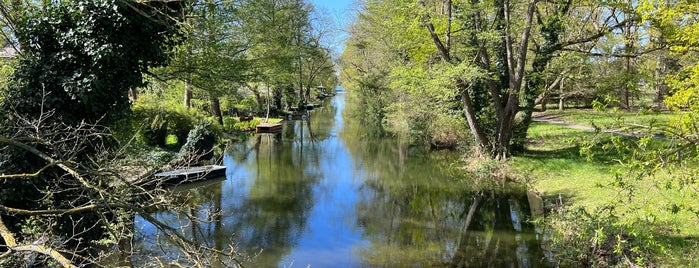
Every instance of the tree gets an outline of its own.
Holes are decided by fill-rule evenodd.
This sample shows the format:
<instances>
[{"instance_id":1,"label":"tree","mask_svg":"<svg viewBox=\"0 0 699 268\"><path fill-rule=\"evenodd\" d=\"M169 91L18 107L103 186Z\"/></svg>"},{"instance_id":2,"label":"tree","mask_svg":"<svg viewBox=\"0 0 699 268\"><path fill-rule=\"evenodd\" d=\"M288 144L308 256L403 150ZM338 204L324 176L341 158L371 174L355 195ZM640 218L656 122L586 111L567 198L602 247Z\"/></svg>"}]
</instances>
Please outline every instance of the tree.
<instances>
[{"instance_id":1,"label":"tree","mask_svg":"<svg viewBox=\"0 0 699 268\"><path fill-rule=\"evenodd\" d=\"M241 1L197 1L188 9L189 18L186 22L187 33L185 41L175 49L172 63L158 73L158 76L167 81L176 79L184 82L184 106L190 108L194 90L198 88L208 101L209 113L217 118L222 125L223 117L220 99L237 91L237 87L247 79L249 64L246 53L250 45L249 37L242 30L241 19L239 17Z\"/></svg>"},{"instance_id":2,"label":"tree","mask_svg":"<svg viewBox=\"0 0 699 268\"><path fill-rule=\"evenodd\" d=\"M27 44L21 48L23 54L13 78L16 82L9 91L2 109L38 117L41 113L42 90L48 94L44 109L60 111L62 120L74 122L85 120L93 122L103 118L117 119L129 110L128 91L144 85L143 74L149 67L162 65L167 62L167 47L172 46L178 32L177 23L173 19L180 14L181 2L93 1L51 3L40 11L28 9L26 19L20 22L15 33L20 43ZM168 23L154 23L155 20ZM152 38L140 38L148 35Z\"/></svg>"},{"instance_id":3,"label":"tree","mask_svg":"<svg viewBox=\"0 0 699 268\"><path fill-rule=\"evenodd\" d=\"M301 0L265 0L263 1L247 1L241 8L241 17L245 31L250 34L251 47L249 53L249 58L254 65L248 85L258 100L259 106L263 106L262 97L268 95L265 91L269 90L272 114L288 106L294 106L308 101L311 88L326 76L332 75L333 63L329 56L329 51L323 46L324 30L311 22L319 18L314 17L313 6Z\"/></svg>"},{"instance_id":4,"label":"tree","mask_svg":"<svg viewBox=\"0 0 699 268\"><path fill-rule=\"evenodd\" d=\"M662 68L666 66L680 70L675 72L667 70L658 73L668 72L666 81L653 81L668 86L669 92L664 104L674 112L673 118L667 123L652 122L644 126L634 125L643 136L636 138L608 136L585 143L580 151L593 158L601 149L607 155L613 155L619 165L615 165L614 176L606 186L619 195L592 211L581 209L561 213L563 224L553 225L567 233L576 233L575 237L566 237L560 241L565 247L574 249L571 253L581 256L585 254L595 262L601 261L606 265L626 262L630 265L669 265L665 254L697 242L687 236L685 228L693 228L692 223L699 215L697 175L699 171L696 166L698 140L697 135L699 105L696 98L699 87L699 72L697 52L699 41L694 34L699 24L697 6L694 1L639 1L634 11L641 16L648 31L652 31L650 43L660 48L669 47L670 51L658 50L648 55L670 62L657 64ZM668 238L682 237L687 244L668 242ZM600 247L613 248L610 254L599 254ZM623 70L625 63L623 59L617 67ZM680 262L688 260L682 256Z\"/></svg>"},{"instance_id":5,"label":"tree","mask_svg":"<svg viewBox=\"0 0 699 268\"><path fill-rule=\"evenodd\" d=\"M397 0L367 1L358 21L373 26L361 34L372 36L371 42L383 42L388 60L381 63L388 65L389 72L385 75L396 82L388 88L400 97L405 97L419 92L440 91L442 96L453 97L451 101L436 99L432 103L446 109L460 107L479 151L486 156L505 160L512 151L521 148L536 100L543 93L558 87L571 67L555 70L554 59L568 52L591 47L602 38L636 19L632 13L623 13L623 4L567 1L529 1L523 3L504 0L488 1L420 1L416 3ZM423 102L431 97L416 95ZM572 14L581 21L569 20ZM402 105L394 111L406 111ZM419 125L408 125L408 129L415 129ZM370 42L356 43L364 47ZM358 41L371 39L359 37ZM610 18L623 18L615 21ZM404 103L399 99L396 104Z\"/></svg>"},{"instance_id":6,"label":"tree","mask_svg":"<svg viewBox=\"0 0 699 268\"><path fill-rule=\"evenodd\" d=\"M515 125L515 116L519 110L524 75L537 1L532 1L525 5L512 4L508 1L495 1L491 3L476 1L456 4L451 1L421 1L417 3L410 3L406 1L371 1L366 6L382 8L383 16L388 14L392 20L384 24L397 35L402 28L412 40L402 39L397 51L404 61L413 63L414 67L424 67L443 81L451 81L452 92L460 99L464 116L478 147L486 155L502 158L509 154L511 141ZM484 25L495 25L495 29L489 29ZM523 21L523 26L514 22ZM381 24L379 19L372 23ZM476 59L475 64L470 59Z\"/></svg>"}]
</instances>

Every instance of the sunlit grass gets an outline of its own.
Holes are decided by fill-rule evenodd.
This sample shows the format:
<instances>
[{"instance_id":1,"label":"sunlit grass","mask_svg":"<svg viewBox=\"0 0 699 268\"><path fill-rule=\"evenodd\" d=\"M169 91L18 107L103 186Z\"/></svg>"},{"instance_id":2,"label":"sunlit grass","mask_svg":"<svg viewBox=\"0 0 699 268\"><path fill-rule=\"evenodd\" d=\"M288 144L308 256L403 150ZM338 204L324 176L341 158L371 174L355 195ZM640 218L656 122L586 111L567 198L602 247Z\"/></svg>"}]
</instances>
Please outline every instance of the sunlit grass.
<instances>
[{"instance_id":1,"label":"sunlit grass","mask_svg":"<svg viewBox=\"0 0 699 268\"><path fill-rule=\"evenodd\" d=\"M166 141L165 143L166 147L174 147L178 145L178 139L176 135L171 134L166 137Z\"/></svg>"},{"instance_id":2,"label":"sunlit grass","mask_svg":"<svg viewBox=\"0 0 699 268\"><path fill-rule=\"evenodd\" d=\"M555 110L549 110L536 114L544 115L555 120L569 123L592 127L596 127L607 130L618 130L632 132L642 132L650 130L654 133L659 133L661 129L669 123L674 113L665 111L665 112L646 110L634 111L614 110L600 111L592 109L571 109L563 111Z\"/></svg>"},{"instance_id":3,"label":"sunlit grass","mask_svg":"<svg viewBox=\"0 0 699 268\"><path fill-rule=\"evenodd\" d=\"M614 180L615 172L621 176L627 176L634 173L622 164L621 155L616 155L614 150L602 150L600 146L595 147L595 156L591 158L580 155L580 144L585 141L592 141L595 136L594 132L573 129L556 125L534 122L529 130L526 150L516 155L510 163L513 170L529 179L530 187L540 192L548 200L562 199L566 206L581 206L591 211L616 201L618 206L628 206L619 217L619 222L631 222L641 219L657 227L653 232L657 232L657 240L666 255L658 256L661 262L658 266L699 266L699 218L696 214L685 211L674 213L669 203L684 203L696 207L698 200L692 196L697 194L690 189L678 190L677 186L669 188L664 185L680 174L692 174L683 169L666 168L650 177L643 177L636 181L630 179L636 186L635 195L631 198L618 188L607 186ZM598 114L583 115L571 112L566 118L575 118L579 120L602 117ZM612 134L598 134L596 141L606 141ZM670 141L658 140L654 142L657 147Z\"/></svg>"},{"instance_id":4,"label":"sunlit grass","mask_svg":"<svg viewBox=\"0 0 699 268\"><path fill-rule=\"evenodd\" d=\"M528 177L533 188L541 191L543 195L549 198L559 198L566 202L570 202L590 208L601 205L610 200L611 192L594 186L601 184L607 184L612 181L610 163L588 161L585 157L581 156L579 144L584 141L593 139L594 132L571 129L566 127L541 123L533 123L528 133L529 141L526 151L515 156L511 162L512 168L518 173Z\"/></svg>"}]
</instances>

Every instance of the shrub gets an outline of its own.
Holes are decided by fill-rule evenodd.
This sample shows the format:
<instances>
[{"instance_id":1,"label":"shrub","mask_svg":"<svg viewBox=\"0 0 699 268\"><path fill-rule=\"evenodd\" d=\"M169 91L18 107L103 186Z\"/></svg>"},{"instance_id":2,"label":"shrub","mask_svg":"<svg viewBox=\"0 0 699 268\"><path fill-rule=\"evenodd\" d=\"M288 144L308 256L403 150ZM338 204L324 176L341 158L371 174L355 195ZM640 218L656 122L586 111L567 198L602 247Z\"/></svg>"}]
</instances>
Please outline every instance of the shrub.
<instances>
[{"instance_id":1,"label":"shrub","mask_svg":"<svg viewBox=\"0 0 699 268\"><path fill-rule=\"evenodd\" d=\"M167 136L171 134L176 136L180 146L184 144L190 131L194 128L195 122L201 121L206 119L206 115L200 110L191 108L187 109L179 106L165 105L156 101L149 96L144 95L136 104L133 108L134 117L132 122L135 124L134 129L138 129L143 126L137 138L149 146L156 146L165 147Z\"/></svg>"},{"instance_id":2,"label":"shrub","mask_svg":"<svg viewBox=\"0 0 699 268\"><path fill-rule=\"evenodd\" d=\"M430 146L437 148L456 148L466 142L469 135L468 131L465 126L467 125L462 118L457 117L444 114L438 113L435 119L430 124L428 128L430 141Z\"/></svg>"},{"instance_id":3,"label":"shrub","mask_svg":"<svg viewBox=\"0 0 699 268\"><path fill-rule=\"evenodd\" d=\"M255 127L260 124L260 120L256 118L249 121L240 122L234 118L232 117L227 117L225 118L224 119L224 124L223 129L228 132L241 132L254 130Z\"/></svg>"},{"instance_id":4,"label":"shrub","mask_svg":"<svg viewBox=\"0 0 699 268\"><path fill-rule=\"evenodd\" d=\"M213 126L212 122L206 120L200 122L190 131L186 142L180 150L179 154L182 160L190 163L194 163L213 158L213 149L216 143L216 132Z\"/></svg>"},{"instance_id":5,"label":"shrub","mask_svg":"<svg viewBox=\"0 0 699 268\"><path fill-rule=\"evenodd\" d=\"M167 126L165 116L162 111L151 109L140 109L134 111L135 121L143 124L143 128L138 136L139 140L150 146L157 146L164 147L166 142L167 132Z\"/></svg>"}]
</instances>

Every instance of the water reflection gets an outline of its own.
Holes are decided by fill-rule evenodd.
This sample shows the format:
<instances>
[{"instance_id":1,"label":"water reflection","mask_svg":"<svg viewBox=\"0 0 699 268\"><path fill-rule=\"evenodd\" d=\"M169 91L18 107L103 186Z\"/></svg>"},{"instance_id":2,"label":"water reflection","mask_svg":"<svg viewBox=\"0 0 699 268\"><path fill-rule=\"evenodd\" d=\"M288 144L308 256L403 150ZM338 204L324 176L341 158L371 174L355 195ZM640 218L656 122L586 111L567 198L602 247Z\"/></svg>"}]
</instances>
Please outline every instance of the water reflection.
<instances>
[{"instance_id":1,"label":"water reflection","mask_svg":"<svg viewBox=\"0 0 699 268\"><path fill-rule=\"evenodd\" d=\"M546 265L532 227L527 221L529 209L525 193L517 189L483 189L464 176L457 163L458 155L447 152L430 153L405 145L400 138L388 139L369 138L362 134L362 127L342 118L344 96L340 94L311 113L308 120L287 122L281 133L274 135L258 135L246 142L229 146L224 162L228 168L226 180L186 191L185 200L197 205L195 210L162 212L154 214L189 237L218 248L227 249L234 245L250 254L260 253L249 267L288 267L292 266L333 267L400 267L404 266L499 267L537 267ZM146 249L159 236L142 220L137 219L135 228L142 231L137 246ZM175 259L176 254L159 248L161 254Z\"/></svg>"},{"instance_id":2,"label":"water reflection","mask_svg":"<svg viewBox=\"0 0 699 268\"><path fill-rule=\"evenodd\" d=\"M526 194L522 189L503 187L485 189L467 178L455 163L456 156L448 152L427 153L417 148L412 148L394 139L353 139L350 126L345 140L352 155L359 155L352 159L364 169L359 199L356 206L358 213L357 223L369 245L358 250L364 264L373 267L404 267L408 266L427 267L433 266L448 267L543 267L548 266L535 235L532 225L528 223L529 211Z\"/></svg>"}]
</instances>

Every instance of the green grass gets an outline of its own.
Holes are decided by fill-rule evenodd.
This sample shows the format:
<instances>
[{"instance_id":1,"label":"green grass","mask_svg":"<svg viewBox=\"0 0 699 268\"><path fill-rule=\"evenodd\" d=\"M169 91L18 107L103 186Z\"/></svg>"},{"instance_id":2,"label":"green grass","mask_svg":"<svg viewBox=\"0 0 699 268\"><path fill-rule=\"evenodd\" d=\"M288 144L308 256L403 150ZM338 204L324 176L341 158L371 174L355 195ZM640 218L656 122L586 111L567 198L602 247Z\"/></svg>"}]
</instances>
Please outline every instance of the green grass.
<instances>
[{"instance_id":1,"label":"green grass","mask_svg":"<svg viewBox=\"0 0 699 268\"><path fill-rule=\"evenodd\" d=\"M586 126L596 126L605 129L618 130L632 132L642 132L650 127L654 128L653 133L660 131L656 128L666 126L674 115L672 112L663 112L647 110L633 111L614 110L604 111L599 111L592 109L571 109L563 111L555 110L549 110L537 114L544 115L555 118L554 120Z\"/></svg>"},{"instance_id":2,"label":"green grass","mask_svg":"<svg viewBox=\"0 0 699 268\"><path fill-rule=\"evenodd\" d=\"M534 122L528 132L528 140L525 151L514 156L510 162L510 166L516 173L527 178L531 188L541 192L546 199L551 200L561 198L568 207L581 206L591 211L609 204L615 200L621 200L623 206L629 197L613 187L598 187L602 185L608 185L614 181L614 171L620 171L623 176L627 175L629 170L624 168L617 160L622 158L613 150L603 149L602 143L612 138L611 134L600 134L596 138L595 133L544 123ZM679 192L675 190L668 190L658 184L677 174L677 170L666 169L649 178L637 181L638 191L633 203L636 207L619 216L618 221L622 222L645 217L652 215L649 221L657 227L652 232L660 246L667 253L657 257L658 266L699 266L699 217L689 212L672 213L666 203L683 201L697 205L698 200L686 197L688 192ZM569 122L605 117L601 114L589 113L571 112L566 114L564 118L572 118ZM603 142L593 147L595 157L589 158L580 154L580 143L594 140ZM659 146L669 141L656 141L654 146ZM678 229L670 229L671 225Z\"/></svg>"},{"instance_id":3,"label":"green grass","mask_svg":"<svg viewBox=\"0 0 699 268\"><path fill-rule=\"evenodd\" d=\"M278 123L284 120L281 118L269 118L268 121L268 123ZM256 119L260 122L264 122L265 118L263 117L257 117L253 118Z\"/></svg>"},{"instance_id":4,"label":"green grass","mask_svg":"<svg viewBox=\"0 0 699 268\"><path fill-rule=\"evenodd\" d=\"M177 136L171 134L166 137L166 141L165 143L166 147L176 147L178 144L178 140Z\"/></svg>"},{"instance_id":5,"label":"green grass","mask_svg":"<svg viewBox=\"0 0 699 268\"><path fill-rule=\"evenodd\" d=\"M592 162L581 156L579 144L584 141L593 139L594 132L571 129L566 127L534 122L528 132L529 140L526 150L511 159L511 165L517 174L522 174L528 177L533 187L549 198L563 198L565 202L570 202L590 208L604 204L611 196L609 192L594 186L600 184L607 184L612 181L610 162Z\"/></svg>"}]
</instances>

